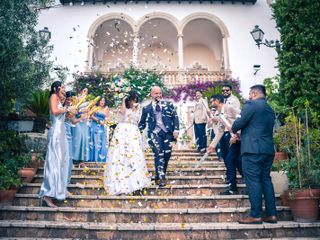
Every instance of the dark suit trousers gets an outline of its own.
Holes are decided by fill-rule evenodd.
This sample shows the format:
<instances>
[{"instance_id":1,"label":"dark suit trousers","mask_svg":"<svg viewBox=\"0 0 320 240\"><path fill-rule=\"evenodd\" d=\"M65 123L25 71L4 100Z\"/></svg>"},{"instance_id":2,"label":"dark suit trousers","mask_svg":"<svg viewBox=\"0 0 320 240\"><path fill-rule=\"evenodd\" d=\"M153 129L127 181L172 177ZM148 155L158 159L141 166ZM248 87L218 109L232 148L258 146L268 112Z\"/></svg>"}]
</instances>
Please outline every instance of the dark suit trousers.
<instances>
[{"instance_id":1,"label":"dark suit trousers","mask_svg":"<svg viewBox=\"0 0 320 240\"><path fill-rule=\"evenodd\" d=\"M229 181L229 185L230 189L236 191L237 189L237 177L236 179L237 168L239 171L241 175L242 173L241 161L240 154L240 150L241 146L240 141L237 141L237 142L233 144L230 146L229 147L228 153L224 161L227 169L227 180Z\"/></svg>"},{"instance_id":2,"label":"dark suit trousers","mask_svg":"<svg viewBox=\"0 0 320 240\"><path fill-rule=\"evenodd\" d=\"M199 124L194 124L194 130L196 142L197 147L198 151L205 150L206 150L207 145L206 132L206 123L201 123Z\"/></svg>"},{"instance_id":3,"label":"dark suit trousers","mask_svg":"<svg viewBox=\"0 0 320 240\"><path fill-rule=\"evenodd\" d=\"M154 156L156 175L156 179L165 179L166 175L166 172L169 160L171 156L172 148L171 143L173 139L171 138L173 138L171 133L167 133L162 130L157 134L153 133L150 140L150 143Z\"/></svg>"},{"instance_id":4,"label":"dark suit trousers","mask_svg":"<svg viewBox=\"0 0 320 240\"><path fill-rule=\"evenodd\" d=\"M236 178L237 168L239 172L242 176L242 167L240 154L241 148L241 144L239 140L235 143L231 145L229 143L231 136L229 132L225 132L220 141L221 151L227 171L226 172L226 178L230 185L230 189L234 191L237 190L237 182Z\"/></svg>"},{"instance_id":5,"label":"dark suit trousers","mask_svg":"<svg viewBox=\"0 0 320 240\"><path fill-rule=\"evenodd\" d=\"M248 192L251 206L250 216L256 218L262 217L262 194L264 195L265 203L265 212L267 216L277 216L275 201L275 197L273 185L271 181L270 172L274 157L274 155L262 154L252 154L246 153L242 155L242 161L243 171Z\"/></svg>"}]
</instances>

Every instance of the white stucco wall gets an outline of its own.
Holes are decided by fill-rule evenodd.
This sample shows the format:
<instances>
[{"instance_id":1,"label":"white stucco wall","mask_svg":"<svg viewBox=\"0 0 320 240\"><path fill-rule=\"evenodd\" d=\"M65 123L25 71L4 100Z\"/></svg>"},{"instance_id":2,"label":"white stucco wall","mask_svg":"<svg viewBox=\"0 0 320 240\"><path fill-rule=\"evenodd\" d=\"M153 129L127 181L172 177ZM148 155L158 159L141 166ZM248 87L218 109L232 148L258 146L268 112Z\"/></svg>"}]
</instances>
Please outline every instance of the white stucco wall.
<instances>
[{"instance_id":1,"label":"white stucco wall","mask_svg":"<svg viewBox=\"0 0 320 240\"><path fill-rule=\"evenodd\" d=\"M275 64L276 50L262 46L260 50L256 46L249 32L253 29L254 25L259 25L264 31L268 40L279 38L279 34L275 28L275 23L272 19L271 12L266 0L258 0L255 5L249 5L225 3L225 4L216 3L212 4L206 3L180 3L171 4L164 3L158 4L154 3L144 4L146 3L110 4L106 5L100 4L93 5L89 4L82 6L78 5L70 6L58 6L48 10L44 10L40 13L38 28L41 29L46 26L52 33L50 43L54 45L53 58L56 64L60 64L69 68L71 73L85 71L86 63L88 55L88 47L87 36L89 28L96 19L106 14L115 13L123 13L128 15L136 21L145 15L154 12L164 12L175 17L180 21L187 16L193 13L198 12L209 13L217 17L224 22L230 35L228 39L228 46L230 65L234 77L241 79L241 88L246 98L250 86L256 83L261 83L265 77L273 77L276 73ZM261 69L255 77L253 74L253 64L261 64ZM69 81L72 79L70 73Z\"/></svg>"}]
</instances>

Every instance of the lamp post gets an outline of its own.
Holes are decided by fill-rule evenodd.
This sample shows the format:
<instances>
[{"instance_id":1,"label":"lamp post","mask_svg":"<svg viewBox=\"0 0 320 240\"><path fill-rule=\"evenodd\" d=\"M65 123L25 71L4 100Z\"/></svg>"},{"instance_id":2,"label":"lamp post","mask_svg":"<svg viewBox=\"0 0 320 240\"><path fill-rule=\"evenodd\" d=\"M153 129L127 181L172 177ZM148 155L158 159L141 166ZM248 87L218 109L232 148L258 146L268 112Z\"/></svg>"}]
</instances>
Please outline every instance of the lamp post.
<instances>
[{"instance_id":1,"label":"lamp post","mask_svg":"<svg viewBox=\"0 0 320 240\"><path fill-rule=\"evenodd\" d=\"M40 38L45 40L47 43L51 38L51 33L48 29L48 27L45 27L41 30L39 30L39 34Z\"/></svg>"},{"instance_id":2,"label":"lamp post","mask_svg":"<svg viewBox=\"0 0 320 240\"><path fill-rule=\"evenodd\" d=\"M272 48L276 48L277 53L279 50L280 52L280 42L277 40L272 40L268 41L266 38L264 42L263 41L264 34L263 29L262 31L257 24L254 28L250 33L252 36L258 47L259 49L261 44L262 44L268 47Z\"/></svg>"}]
</instances>

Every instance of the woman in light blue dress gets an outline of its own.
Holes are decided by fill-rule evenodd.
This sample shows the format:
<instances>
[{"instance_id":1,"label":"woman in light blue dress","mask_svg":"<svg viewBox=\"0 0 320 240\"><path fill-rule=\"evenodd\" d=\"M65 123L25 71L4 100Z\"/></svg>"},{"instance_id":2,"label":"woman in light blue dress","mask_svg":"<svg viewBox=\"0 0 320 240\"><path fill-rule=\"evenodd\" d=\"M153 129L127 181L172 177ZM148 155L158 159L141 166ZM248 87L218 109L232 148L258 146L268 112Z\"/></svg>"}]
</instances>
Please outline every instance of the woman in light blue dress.
<instances>
[{"instance_id":1,"label":"woman in light blue dress","mask_svg":"<svg viewBox=\"0 0 320 240\"><path fill-rule=\"evenodd\" d=\"M48 133L48 143L44 171L43 181L40 189L39 196L41 199L41 206L44 202L48 207L58 207L52 202L52 198L63 200L67 197L67 186L69 166L69 150L64 121L65 121L65 113L70 112L74 114L76 111L74 107L63 107L61 101L64 101L65 97L65 92L64 87L60 81L57 81L52 84L51 88L49 101L50 113L50 117L52 125Z\"/></svg>"},{"instance_id":2,"label":"woman in light blue dress","mask_svg":"<svg viewBox=\"0 0 320 240\"><path fill-rule=\"evenodd\" d=\"M89 153L89 161L92 162L106 162L107 147L106 144L106 131L105 126L106 118L108 114L108 111L106 107L105 109L105 98L102 98L98 101L96 111L89 117L92 119L90 127Z\"/></svg>"},{"instance_id":3,"label":"woman in light blue dress","mask_svg":"<svg viewBox=\"0 0 320 240\"><path fill-rule=\"evenodd\" d=\"M90 102L85 102L80 105L79 109L79 113L76 117L74 123L77 123L76 124L74 128L72 142L72 147L73 159L80 164L79 165L79 166L83 166L85 161L86 163L89 159L89 137L88 116L87 110L86 108L89 103ZM83 96L88 94L88 89L86 88L81 91L81 95L77 98L81 99Z\"/></svg>"},{"instance_id":4,"label":"woman in light blue dress","mask_svg":"<svg viewBox=\"0 0 320 240\"><path fill-rule=\"evenodd\" d=\"M73 165L72 143L72 139L73 127L74 127L73 122L74 116L70 114L67 114L65 118L65 126L68 144L69 150L69 166L68 179L68 183L72 182L71 181L71 176ZM66 94L65 106L67 107L71 106L72 101L72 97L75 96L75 93L71 91L67 91Z\"/></svg>"}]
</instances>

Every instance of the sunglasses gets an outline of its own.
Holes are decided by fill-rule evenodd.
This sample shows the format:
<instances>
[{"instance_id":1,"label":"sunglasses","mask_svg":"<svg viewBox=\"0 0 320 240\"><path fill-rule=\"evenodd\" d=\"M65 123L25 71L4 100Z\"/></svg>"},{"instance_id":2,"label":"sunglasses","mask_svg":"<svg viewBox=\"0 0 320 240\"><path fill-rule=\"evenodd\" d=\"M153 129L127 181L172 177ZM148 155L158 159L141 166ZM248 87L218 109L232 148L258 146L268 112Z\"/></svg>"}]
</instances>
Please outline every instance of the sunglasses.
<instances>
[{"instance_id":1,"label":"sunglasses","mask_svg":"<svg viewBox=\"0 0 320 240\"><path fill-rule=\"evenodd\" d=\"M229 89L222 89L222 92L229 92L231 90Z\"/></svg>"}]
</instances>

